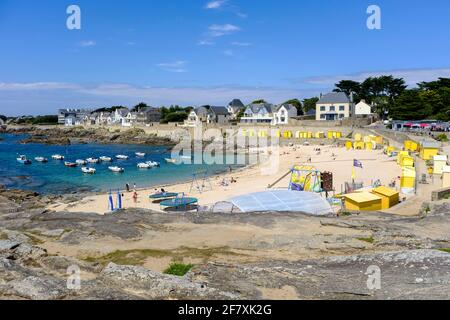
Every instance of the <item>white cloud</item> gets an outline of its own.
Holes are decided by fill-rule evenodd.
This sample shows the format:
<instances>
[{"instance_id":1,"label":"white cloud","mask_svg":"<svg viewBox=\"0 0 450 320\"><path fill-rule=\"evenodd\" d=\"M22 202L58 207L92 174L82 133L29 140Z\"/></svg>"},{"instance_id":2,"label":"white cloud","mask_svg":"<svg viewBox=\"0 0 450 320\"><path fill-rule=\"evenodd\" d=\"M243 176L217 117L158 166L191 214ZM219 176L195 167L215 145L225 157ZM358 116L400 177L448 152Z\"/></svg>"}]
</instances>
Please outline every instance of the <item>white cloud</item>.
<instances>
[{"instance_id":1,"label":"white cloud","mask_svg":"<svg viewBox=\"0 0 450 320\"><path fill-rule=\"evenodd\" d=\"M227 1L228 0L214 0L216 1L211 1L206 4L205 8L208 9L218 9L222 7Z\"/></svg>"},{"instance_id":2,"label":"white cloud","mask_svg":"<svg viewBox=\"0 0 450 320\"><path fill-rule=\"evenodd\" d=\"M209 46L214 45L214 42L213 42L209 40L200 40L198 43L198 45L205 46Z\"/></svg>"},{"instance_id":3,"label":"white cloud","mask_svg":"<svg viewBox=\"0 0 450 320\"><path fill-rule=\"evenodd\" d=\"M88 107L92 108L115 105L133 105L141 101L157 106L174 104L185 105L202 105L206 104L225 105L234 98L238 98L245 102L250 102L256 99L264 99L275 103L279 103L295 97L308 97L319 93L318 88L314 91L272 87L254 87L232 86L204 87L160 87L138 86L126 84L107 84L87 85L50 82L44 83L0 83L0 98L2 102L2 113L9 115L32 114L54 114L59 107Z\"/></svg>"},{"instance_id":4,"label":"white cloud","mask_svg":"<svg viewBox=\"0 0 450 320\"><path fill-rule=\"evenodd\" d=\"M375 77L385 75L391 75L397 78L404 78L407 85L414 86L418 83L424 81L433 81L440 77L450 78L450 68L433 68L427 69L403 69L386 71L364 72L359 73L312 77L296 79L294 82L299 83L301 82L310 84L321 85L328 85L332 86L336 83L342 80L346 80L363 81L369 77Z\"/></svg>"},{"instance_id":5,"label":"white cloud","mask_svg":"<svg viewBox=\"0 0 450 320\"><path fill-rule=\"evenodd\" d=\"M96 42L92 40L87 40L89 41L83 41L78 44L82 47L91 47L96 46Z\"/></svg>"},{"instance_id":6,"label":"white cloud","mask_svg":"<svg viewBox=\"0 0 450 320\"><path fill-rule=\"evenodd\" d=\"M183 73L188 71L185 68L185 64L186 66L187 62L182 60L177 60L177 61L165 63L161 63L157 64L157 66L165 70L165 71L177 73Z\"/></svg>"},{"instance_id":7,"label":"white cloud","mask_svg":"<svg viewBox=\"0 0 450 320\"><path fill-rule=\"evenodd\" d=\"M213 37L220 37L226 35L228 35L239 31L242 29L238 26L237 26L230 24L226 24L222 25L214 24L209 27L209 35Z\"/></svg>"},{"instance_id":8,"label":"white cloud","mask_svg":"<svg viewBox=\"0 0 450 320\"><path fill-rule=\"evenodd\" d=\"M247 42L231 42L231 45L235 46L239 46L244 47L252 46L254 44Z\"/></svg>"}]
</instances>

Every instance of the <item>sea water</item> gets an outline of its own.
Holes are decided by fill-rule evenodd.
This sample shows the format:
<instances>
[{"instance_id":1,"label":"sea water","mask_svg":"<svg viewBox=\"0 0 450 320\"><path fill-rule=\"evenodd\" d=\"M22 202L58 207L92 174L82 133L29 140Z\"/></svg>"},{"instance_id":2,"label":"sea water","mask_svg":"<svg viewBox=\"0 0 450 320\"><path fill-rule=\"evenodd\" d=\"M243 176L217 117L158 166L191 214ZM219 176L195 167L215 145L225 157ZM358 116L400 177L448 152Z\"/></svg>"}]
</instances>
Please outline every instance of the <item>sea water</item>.
<instances>
[{"instance_id":1,"label":"sea water","mask_svg":"<svg viewBox=\"0 0 450 320\"><path fill-rule=\"evenodd\" d=\"M193 172L206 171L209 176L229 171L230 166L225 164L199 165L182 164L178 165L166 163L165 158L171 158L170 147L162 146L129 145L109 144L75 144L68 146L47 145L39 144L20 144L20 140L25 139L25 135L17 135L1 134L0 139L0 184L12 189L32 190L44 194L61 194L85 191L104 191L124 189L127 182L132 188L135 183L138 188L156 186L192 180ZM97 170L96 174L91 175L82 173L80 167L70 168L63 166L65 161L75 162L77 159L98 158L102 156L108 156L114 159L112 163L87 164ZM161 167L150 169L138 169L136 164L148 161L155 161L161 163ZM17 155L25 155L32 161L32 165L23 165L16 161ZM119 166L125 169L125 173L114 173L108 170L108 166ZM60 154L66 157L64 161L56 161L50 158L54 154ZM33 159L39 155L48 159L49 163L38 163ZM116 160L115 156L121 154L129 156L129 160ZM143 152L147 155L143 159L135 155L136 152Z\"/></svg>"}]
</instances>

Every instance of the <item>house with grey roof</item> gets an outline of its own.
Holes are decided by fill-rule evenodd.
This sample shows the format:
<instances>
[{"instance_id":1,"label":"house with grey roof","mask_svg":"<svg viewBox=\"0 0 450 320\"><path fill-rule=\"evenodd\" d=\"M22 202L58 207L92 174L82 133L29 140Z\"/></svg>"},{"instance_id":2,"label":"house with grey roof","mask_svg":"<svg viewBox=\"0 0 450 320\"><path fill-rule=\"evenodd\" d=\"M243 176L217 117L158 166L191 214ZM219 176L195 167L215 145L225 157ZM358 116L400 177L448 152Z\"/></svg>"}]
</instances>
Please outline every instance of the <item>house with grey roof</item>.
<instances>
[{"instance_id":1,"label":"house with grey roof","mask_svg":"<svg viewBox=\"0 0 450 320\"><path fill-rule=\"evenodd\" d=\"M319 100L316 105L316 120L321 121L333 121L342 120L346 118L354 117L354 105L350 98L343 92L333 92L322 96Z\"/></svg>"},{"instance_id":2,"label":"house with grey roof","mask_svg":"<svg viewBox=\"0 0 450 320\"><path fill-rule=\"evenodd\" d=\"M273 125L285 125L289 124L289 119L296 117L297 117L298 113L297 109L294 105L290 104L283 104L279 106L277 110L274 114Z\"/></svg>"},{"instance_id":3,"label":"house with grey roof","mask_svg":"<svg viewBox=\"0 0 450 320\"><path fill-rule=\"evenodd\" d=\"M185 121L185 125L190 126L195 126L200 123L211 124L215 123L216 124L226 124L230 122L231 116L228 111L227 107L221 106L212 106L206 105L193 109L189 115L187 120Z\"/></svg>"},{"instance_id":4,"label":"house with grey roof","mask_svg":"<svg viewBox=\"0 0 450 320\"><path fill-rule=\"evenodd\" d=\"M82 125L83 124L87 121L89 120L89 115L91 114L92 110L84 109L62 109L58 110L58 124L68 126Z\"/></svg>"},{"instance_id":5,"label":"house with grey roof","mask_svg":"<svg viewBox=\"0 0 450 320\"><path fill-rule=\"evenodd\" d=\"M231 116L232 119L236 119L238 115L241 111L245 110L245 106L240 99L233 99L228 105L227 107L228 111Z\"/></svg>"},{"instance_id":6,"label":"house with grey roof","mask_svg":"<svg viewBox=\"0 0 450 320\"><path fill-rule=\"evenodd\" d=\"M260 103L258 104L252 104L248 105L244 112L244 115L241 119L241 123L266 124L272 124L274 119L274 113L277 112L278 108L276 105L268 103Z\"/></svg>"}]
</instances>

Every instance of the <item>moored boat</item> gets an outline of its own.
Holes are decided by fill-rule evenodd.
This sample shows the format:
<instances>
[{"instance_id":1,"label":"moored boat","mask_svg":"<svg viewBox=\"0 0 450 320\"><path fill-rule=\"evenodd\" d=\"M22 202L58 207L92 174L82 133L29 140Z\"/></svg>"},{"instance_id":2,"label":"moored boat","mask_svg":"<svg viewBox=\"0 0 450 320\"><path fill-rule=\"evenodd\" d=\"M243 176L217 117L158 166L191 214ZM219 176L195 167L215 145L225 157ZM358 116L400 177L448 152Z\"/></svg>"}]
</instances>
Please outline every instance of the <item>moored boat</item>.
<instances>
[{"instance_id":1,"label":"moored boat","mask_svg":"<svg viewBox=\"0 0 450 320\"><path fill-rule=\"evenodd\" d=\"M28 165L32 163L28 158L27 160L27 157L23 155L20 155L17 159L18 162L25 165Z\"/></svg>"},{"instance_id":2,"label":"moored boat","mask_svg":"<svg viewBox=\"0 0 450 320\"><path fill-rule=\"evenodd\" d=\"M120 160L127 160L129 157L125 155L117 155L116 158Z\"/></svg>"},{"instance_id":3,"label":"moored boat","mask_svg":"<svg viewBox=\"0 0 450 320\"><path fill-rule=\"evenodd\" d=\"M153 167L149 164L147 163L140 163L136 166L140 169L149 169Z\"/></svg>"},{"instance_id":4,"label":"moored boat","mask_svg":"<svg viewBox=\"0 0 450 320\"><path fill-rule=\"evenodd\" d=\"M109 170L113 172L120 173L124 172L124 168L123 168L116 166L112 166L107 168L109 169Z\"/></svg>"},{"instance_id":5,"label":"moored boat","mask_svg":"<svg viewBox=\"0 0 450 320\"><path fill-rule=\"evenodd\" d=\"M77 164L82 166L87 164L87 161L85 160L80 159L76 160L76 162Z\"/></svg>"},{"instance_id":6,"label":"moored boat","mask_svg":"<svg viewBox=\"0 0 450 320\"><path fill-rule=\"evenodd\" d=\"M89 158L85 160L89 163L98 163L99 161L99 159L95 158Z\"/></svg>"},{"instance_id":7,"label":"moored boat","mask_svg":"<svg viewBox=\"0 0 450 320\"><path fill-rule=\"evenodd\" d=\"M93 168L83 167L81 169L83 173L90 174L94 174L96 173L96 169Z\"/></svg>"},{"instance_id":8,"label":"moored boat","mask_svg":"<svg viewBox=\"0 0 450 320\"><path fill-rule=\"evenodd\" d=\"M110 157L105 156L101 156L99 159L103 162L112 162L112 158Z\"/></svg>"},{"instance_id":9,"label":"moored boat","mask_svg":"<svg viewBox=\"0 0 450 320\"><path fill-rule=\"evenodd\" d=\"M78 166L78 164L73 162L67 162L67 161L63 164L67 167L73 168Z\"/></svg>"},{"instance_id":10,"label":"moored boat","mask_svg":"<svg viewBox=\"0 0 450 320\"><path fill-rule=\"evenodd\" d=\"M150 165L152 167L160 167L160 163L159 162L151 161L147 161L146 164Z\"/></svg>"},{"instance_id":11,"label":"moored boat","mask_svg":"<svg viewBox=\"0 0 450 320\"><path fill-rule=\"evenodd\" d=\"M48 162L48 159L44 157L35 157L35 161L42 163L44 163Z\"/></svg>"},{"instance_id":12,"label":"moored boat","mask_svg":"<svg viewBox=\"0 0 450 320\"><path fill-rule=\"evenodd\" d=\"M146 153L138 152L137 152L134 154L138 157L145 157L146 155Z\"/></svg>"},{"instance_id":13,"label":"moored boat","mask_svg":"<svg viewBox=\"0 0 450 320\"><path fill-rule=\"evenodd\" d=\"M177 160L175 159L171 159L165 158L165 160L167 163L176 164L177 162Z\"/></svg>"},{"instance_id":14,"label":"moored boat","mask_svg":"<svg viewBox=\"0 0 450 320\"><path fill-rule=\"evenodd\" d=\"M52 159L57 160L64 160L64 156L57 154L53 155L52 154Z\"/></svg>"}]
</instances>

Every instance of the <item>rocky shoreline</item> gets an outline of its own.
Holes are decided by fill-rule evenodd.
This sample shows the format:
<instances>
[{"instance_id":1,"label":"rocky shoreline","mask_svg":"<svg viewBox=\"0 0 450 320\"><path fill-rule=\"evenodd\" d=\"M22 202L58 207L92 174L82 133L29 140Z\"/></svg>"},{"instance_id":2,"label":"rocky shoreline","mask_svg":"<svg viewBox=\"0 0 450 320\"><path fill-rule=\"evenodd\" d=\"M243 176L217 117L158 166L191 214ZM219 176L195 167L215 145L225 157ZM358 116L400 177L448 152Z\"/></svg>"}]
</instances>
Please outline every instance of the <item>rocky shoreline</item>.
<instances>
[{"instance_id":1,"label":"rocky shoreline","mask_svg":"<svg viewBox=\"0 0 450 320\"><path fill-rule=\"evenodd\" d=\"M131 209L112 215L102 216L86 213L47 212L46 205L55 201L77 201L67 196L43 196L32 192L0 189L0 299L61 300L92 299L112 300L119 299L198 299L202 300L275 299L450 299L450 293L450 229L450 203L427 204L420 217L399 217L375 213L339 218L315 218L297 214L266 213L241 215L237 214L225 215L185 213L170 215L139 209ZM146 257L174 257L177 253L184 258L197 259L194 268L183 277L167 275L143 265ZM188 247L192 231L185 229L188 225L215 233L222 229L237 228L232 233L234 239L224 247L208 247L207 242L200 248ZM166 234L169 238L176 234L181 238L186 237L183 246L166 251L154 248L136 249L135 244L144 239L150 244ZM75 253L95 243L109 243L115 239L121 244L110 255L86 257ZM367 287L367 269L373 265L379 267L382 275L381 290L372 290ZM82 273L80 290L72 290L67 287L67 268L77 266ZM250 233L254 230L266 230L261 235L237 241L243 227ZM174 226L182 224L183 228L173 231Z\"/></svg>"},{"instance_id":2,"label":"rocky shoreline","mask_svg":"<svg viewBox=\"0 0 450 320\"><path fill-rule=\"evenodd\" d=\"M18 135L23 133L30 136L20 141L20 143L25 144L35 143L53 145L69 145L75 143L88 143L111 144L133 144L140 145L163 146L174 146L176 143L170 139L158 137L155 135L147 135L144 130L135 128L130 130L113 132L105 128L96 128L94 129L73 127L75 128L61 128L57 127L51 128L43 128L28 126L30 127L9 127L1 129L0 133L5 133Z\"/></svg>"}]
</instances>

